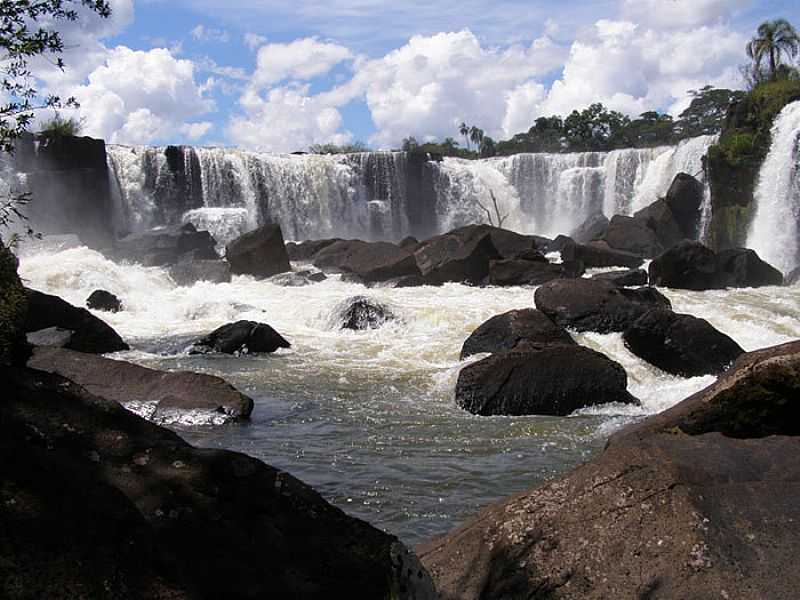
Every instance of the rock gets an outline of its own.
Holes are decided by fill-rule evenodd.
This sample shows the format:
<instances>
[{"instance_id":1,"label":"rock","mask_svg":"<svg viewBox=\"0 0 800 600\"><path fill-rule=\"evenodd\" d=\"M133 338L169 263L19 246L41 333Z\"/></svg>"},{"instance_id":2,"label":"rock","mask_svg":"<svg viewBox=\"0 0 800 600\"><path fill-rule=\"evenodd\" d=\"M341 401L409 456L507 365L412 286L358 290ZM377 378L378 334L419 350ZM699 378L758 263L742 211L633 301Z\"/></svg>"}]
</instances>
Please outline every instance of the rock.
<instances>
[{"instance_id":1,"label":"rock","mask_svg":"<svg viewBox=\"0 0 800 600\"><path fill-rule=\"evenodd\" d=\"M619 287L644 286L648 284L648 273L642 269L636 269L634 270L609 272L607 273L599 273L592 276L592 279L595 279L608 281Z\"/></svg>"},{"instance_id":2,"label":"rock","mask_svg":"<svg viewBox=\"0 0 800 600\"><path fill-rule=\"evenodd\" d=\"M498 260L490 261L489 284L497 286L522 286L526 285L535 286L557 279L571 278L578 277L583 273L582 264L573 262L559 264L550 263L543 257L543 261L538 260L534 261L518 259Z\"/></svg>"},{"instance_id":3,"label":"rock","mask_svg":"<svg viewBox=\"0 0 800 600\"><path fill-rule=\"evenodd\" d=\"M493 228L486 226L467 226L433 238L424 242L415 253L416 260L423 276L433 284L449 282L457 282L480 286L489 275L490 261L502 258L494 244L492 236Z\"/></svg>"},{"instance_id":4,"label":"rock","mask_svg":"<svg viewBox=\"0 0 800 600\"><path fill-rule=\"evenodd\" d=\"M291 271L289 259L280 226L269 224L247 233L234 240L226 246L226 259L230 264L232 274L238 274L251 275L257 278L266 278L277 274Z\"/></svg>"},{"instance_id":5,"label":"rock","mask_svg":"<svg viewBox=\"0 0 800 600\"><path fill-rule=\"evenodd\" d=\"M705 186L694 177L685 173L677 173L667 193L665 200L670 210L683 238L693 240L698 239L700 234L700 224L702 207L705 195Z\"/></svg>"},{"instance_id":6,"label":"rock","mask_svg":"<svg viewBox=\"0 0 800 600\"><path fill-rule=\"evenodd\" d=\"M383 326L386 322L394 320L394 316L388 308L368 298L362 296L358 296L343 301L334 311L334 318L340 329L362 330L377 329Z\"/></svg>"},{"instance_id":7,"label":"rock","mask_svg":"<svg viewBox=\"0 0 800 600\"><path fill-rule=\"evenodd\" d=\"M86 302L87 307L90 309L114 313L119 312L123 309L122 303L116 295L104 290L95 290L88 298Z\"/></svg>"},{"instance_id":8,"label":"rock","mask_svg":"<svg viewBox=\"0 0 800 600\"><path fill-rule=\"evenodd\" d=\"M608 229L610 222L608 218L600 212L587 218L580 226L570 233L570 237L577 243L583 244L601 239Z\"/></svg>"},{"instance_id":9,"label":"rock","mask_svg":"<svg viewBox=\"0 0 800 600\"><path fill-rule=\"evenodd\" d=\"M575 345L574 340L564 328L560 327L538 310L530 309L523 309L510 311L493 317L477 328L464 343L461 352L461 360L475 354L486 353L494 353L511 350L521 343L525 343L541 346L557 344Z\"/></svg>"},{"instance_id":10,"label":"rock","mask_svg":"<svg viewBox=\"0 0 800 600\"><path fill-rule=\"evenodd\" d=\"M94 395L109 399L135 410L141 405L152 405L155 410L151 418L156 421L171 420L173 414L194 411L219 415L229 419L248 419L253 409L253 400L242 394L221 378L205 374L184 371L172 372L162 372L123 361L88 355L61 348L36 348L27 365L31 368L57 374L78 384Z\"/></svg>"},{"instance_id":11,"label":"rock","mask_svg":"<svg viewBox=\"0 0 800 600\"><path fill-rule=\"evenodd\" d=\"M114 329L85 309L76 307L57 297L33 290L25 289L28 302L28 311L25 323L25 331L29 333L53 327L71 330L75 333L67 348L81 352L100 354L116 352L130 349Z\"/></svg>"},{"instance_id":12,"label":"rock","mask_svg":"<svg viewBox=\"0 0 800 600\"><path fill-rule=\"evenodd\" d=\"M269 283L284 287L303 287L326 280L327 278L324 273L318 271L306 270L292 272L279 274L268 279Z\"/></svg>"},{"instance_id":13,"label":"rock","mask_svg":"<svg viewBox=\"0 0 800 600\"><path fill-rule=\"evenodd\" d=\"M634 215L634 219L644 222L655 234L658 242L662 248L651 254L646 255L650 258L658 255L666 248L670 248L685 238L668 203L664 199L658 200L646 207L638 211Z\"/></svg>"},{"instance_id":14,"label":"rock","mask_svg":"<svg viewBox=\"0 0 800 600\"><path fill-rule=\"evenodd\" d=\"M800 578L789 562L800 549L795 525L800 517L800 504L790 500L800 495L799 426L797 399L800 395L800 341L744 356L712 386L668 410L614 435L602 455L563 477L493 505L451 533L418 547L420 558L433 577L442 600L477 600L481 598L545 598L598 600L612 598L793 598Z\"/></svg>"},{"instance_id":15,"label":"rock","mask_svg":"<svg viewBox=\"0 0 800 600\"><path fill-rule=\"evenodd\" d=\"M8 249L0 237L0 365L23 364L29 355L29 350L25 335L27 330L25 326L28 309L28 303L26 294L17 272L18 261L15 255Z\"/></svg>"},{"instance_id":16,"label":"rock","mask_svg":"<svg viewBox=\"0 0 800 600\"><path fill-rule=\"evenodd\" d=\"M192 261L183 261L169 268L169 275L178 286L192 286L196 283L202 281L213 283L228 283L232 280L230 264L224 260L194 260Z\"/></svg>"},{"instance_id":17,"label":"rock","mask_svg":"<svg viewBox=\"0 0 800 600\"><path fill-rule=\"evenodd\" d=\"M515 258L521 255L539 249L539 244L537 241L537 236L525 235L508 230L487 225L476 225L470 227L488 232L496 249L502 258L507 259Z\"/></svg>"},{"instance_id":18,"label":"rock","mask_svg":"<svg viewBox=\"0 0 800 600\"><path fill-rule=\"evenodd\" d=\"M408 236L402 239L398 245L402 248L407 250L412 253L416 251L420 244L419 240L412 236Z\"/></svg>"},{"instance_id":19,"label":"rock","mask_svg":"<svg viewBox=\"0 0 800 600\"><path fill-rule=\"evenodd\" d=\"M719 374L731 365L744 351L733 339L714 328L708 321L684 314L677 314L668 309L656 308L645 313L624 332L623 338L627 347L636 355L666 372L685 377L691 377L709 374Z\"/></svg>"},{"instance_id":20,"label":"rock","mask_svg":"<svg viewBox=\"0 0 800 600\"><path fill-rule=\"evenodd\" d=\"M650 284L654 285L680 289L699 290L714 289L716 285L716 256L714 252L699 242L686 240L676 245L651 262L649 269Z\"/></svg>"},{"instance_id":21,"label":"rock","mask_svg":"<svg viewBox=\"0 0 800 600\"><path fill-rule=\"evenodd\" d=\"M341 240L338 237L333 239L319 240L311 240L298 243L294 242L287 242L286 245L287 254L290 260L300 262L310 262L319 251L332 244Z\"/></svg>"},{"instance_id":22,"label":"rock","mask_svg":"<svg viewBox=\"0 0 800 600\"><path fill-rule=\"evenodd\" d=\"M74 335L74 331L55 327L51 327L38 331L32 332L27 334L27 342L33 346L53 347L64 348L70 345Z\"/></svg>"},{"instance_id":23,"label":"rock","mask_svg":"<svg viewBox=\"0 0 800 600\"><path fill-rule=\"evenodd\" d=\"M216 353L235 354L272 353L281 348L288 348L292 345L269 325L251 321L241 320L234 323L228 324L221 327L194 343L190 349L190 354Z\"/></svg>"},{"instance_id":24,"label":"rock","mask_svg":"<svg viewBox=\"0 0 800 600\"><path fill-rule=\"evenodd\" d=\"M646 287L637 289L619 288L610 282L597 279L573 279L552 281L538 288L535 293L535 303L537 308L559 325L579 331L595 331L601 333L606 333L625 330L637 319L652 308L660 307L671 308L669 300L653 288Z\"/></svg>"},{"instance_id":25,"label":"rock","mask_svg":"<svg viewBox=\"0 0 800 600\"><path fill-rule=\"evenodd\" d=\"M174 433L142 419L108 399L101 398L58 376L32 370L2 369L0 375L3 397L0 407L0 521L3 525L0 595L10 600L43 597L84 598L139 598L149 600L288 598L387 598L431 600L436 597L430 579L416 557L396 539L330 505L318 493L290 475L243 454L217 449L195 449Z\"/></svg>"},{"instance_id":26,"label":"rock","mask_svg":"<svg viewBox=\"0 0 800 600\"><path fill-rule=\"evenodd\" d=\"M627 391L627 376L622 366L603 355L588 348L575 345L552 345L544 347L522 344L513 351L498 353L466 367L460 372L456 388L456 402L464 409L481 416L500 415L552 415L565 416L583 407L614 402L625 403L639 403Z\"/></svg>"},{"instance_id":27,"label":"rock","mask_svg":"<svg viewBox=\"0 0 800 600\"><path fill-rule=\"evenodd\" d=\"M800 267L795 269L786 276L785 283L787 285L793 285L800 282Z\"/></svg>"},{"instance_id":28,"label":"rock","mask_svg":"<svg viewBox=\"0 0 800 600\"><path fill-rule=\"evenodd\" d=\"M664 247L659 241L655 231L649 227L646 220L628 216L614 215L611 220L603 239L610 247L633 254L639 257L655 257L664 251ZM635 267L639 265L618 265Z\"/></svg>"},{"instance_id":29,"label":"rock","mask_svg":"<svg viewBox=\"0 0 800 600\"><path fill-rule=\"evenodd\" d=\"M586 268L601 268L618 266L623 267L636 268L644 262L639 255L609 247L605 242L592 242L588 244L578 244L565 240L560 251L564 262L577 261L582 262Z\"/></svg>"},{"instance_id":30,"label":"rock","mask_svg":"<svg viewBox=\"0 0 800 600\"><path fill-rule=\"evenodd\" d=\"M391 279L371 285L370 287L401 288L416 287L430 285L428 281L420 275L410 275Z\"/></svg>"},{"instance_id":31,"label":"rock","mask_svg":"<svg viewBox=\"0 0 800 600\"><path fill-rule=\"evenodd\" d=\"M565 247L571 244L577 243L570 237L563 235L559 235L546 246L546 253L557 252L562 252Z\"/></svg>"},{"instance_id":32,"label":"rock","mask_svg":"<svg viewBox=\"0 0 800 600\"><path fill-rule=\"evenodd\" d=\"M355 240L337 242L325 248L316 254L313 262L314 266L324 271L348 273L356 276L366 284L407 276L420 276L420 270L412 253L394 244L386 242L366 242Z\"/></svg>"},{"instance_id":33,"label":"rock","mask_svg":"<svg viewBox=\"0 0 800 600\"><path fill-rule=\"evenodd\" d=\"M781 272L764 261L752 249L736 248L723 251L717 254L717 280L716 284L720 287L750 287L775 286L783 285L783 276Z\"/></svg>"},{"instance_id":34,"label":"rock","mask_svg":"<svg viewBox=\"0 0 800 600\"><path fill-rule=\"evenodd\" d=\"M177 264L189 254L196 260L215 260L219 258L215 248L216 242L208 231L197 231L193 225L189 223L178 227L161 228L141 233L132 234L114 242L114 254L117 259L137 262L147 266L161 266Z\"/></svg>"}]
</instances>

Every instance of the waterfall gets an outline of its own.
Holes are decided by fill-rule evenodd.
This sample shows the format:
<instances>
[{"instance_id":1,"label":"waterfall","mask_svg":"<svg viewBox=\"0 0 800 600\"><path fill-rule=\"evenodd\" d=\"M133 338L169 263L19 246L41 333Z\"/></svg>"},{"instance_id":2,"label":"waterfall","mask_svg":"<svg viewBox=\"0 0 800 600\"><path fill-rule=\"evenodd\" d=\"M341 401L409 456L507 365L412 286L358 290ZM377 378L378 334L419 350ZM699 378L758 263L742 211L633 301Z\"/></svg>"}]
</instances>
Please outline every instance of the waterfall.
<instances>
[{"instance_id":1,"label":"waterfall","mask_svg":"<svg viewBox=\"0 0 800 600\"><path fill-rule=\"evenodd\" d=\"M777 117L771 131L772 144L760 171L754 195L755 213L748 236L747 246L755 250L761 258L787 274L800 264L800 245L798 241L800 222L800 100L786 106Z\"/></svg>"},{"instance_id":2,"label":"waterfall","mask_svg":"<svg viewBox=\"0 0 800 600\"><path fill-rule=\"evenodd\" d=\"M333 237L398 240L407 235L423 236L472 223L503 220L504 228L550 236L571 232L586 219L599 213L629 215L664 195L677 172L696 174L702 170L702 159L716 136L704 136L683 141L676 146L598 152L525 154L481 160L446 158L440 162L430 161L400 152L369 152L337 156L261 154L232 149L177 147L163 148L108 146L118 231L138 231L156 226L188 222L211 231L221 244L264 223L279 223L286 238L296 240Z\"/></svg>"}]
</instances>

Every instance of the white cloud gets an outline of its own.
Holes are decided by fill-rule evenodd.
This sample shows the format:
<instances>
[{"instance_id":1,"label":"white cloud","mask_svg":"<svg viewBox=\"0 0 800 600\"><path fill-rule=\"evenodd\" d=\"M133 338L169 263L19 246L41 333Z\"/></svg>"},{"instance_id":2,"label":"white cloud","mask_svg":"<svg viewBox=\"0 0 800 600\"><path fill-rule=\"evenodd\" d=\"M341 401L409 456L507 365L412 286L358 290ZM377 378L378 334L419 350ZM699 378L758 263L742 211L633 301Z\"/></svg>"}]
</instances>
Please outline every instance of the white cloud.
<instances>
[{"instance_id":1,"label":"white cloud","mask_svg":"<svg viewBox=\"0 0 800 600\"><path fill-rule=\"evenodd\" d=\"M346 47L331 43L321 42L313 38L304 38L285 44L270 44L262 46L259 50L257 56L257 66L253 77L252 84L257 87L267 86L287 79L302 80L309 80L328 72L336 65L353 57L351 51Z\"/></svg>"},{"instance_id":2,"label":"white cloud","mask_svg":"<svg viewBox=\"0 0 800 600\"><path fill-rule=\"evenodd\" d=\"M692 28L707 25L713 25L730 18L735 12L752 4L752 0L623 0L621 10L623 18L658 29L675 28Z\"/></svg>"},{"instance_id":3,"label":"white cloud","mask_svg":"<svg viewBox=\"0 0 800 600\"><path fill-rule=\"evenodd\" d=\"M209 122L199 122L195 123L186 123L180 127L180 132L192 141L196 141L204 136L213 128L213 124Z\"/></svg>"},{"instance_id":4,"label":"white cloud","mask_svg":"<svg viewBox=\"0 0 800 600\"><path fill-rule=\"evenodd\" d=\"M230 35L226 30L220 29L210 28L201 24L190 30L190 34L196 41L226 43L230 41Z\"/></svg>"},{"instance_id":5,"label":"white cloud","mask_svg":"<svg viewBox=\"0 0 800 600\"><path fill-rule=\"evenodd\" d=\"M264 36L257 34L248 32L244 36L243 40L246 46L252 50L255 50L259 47L266 43L268 38Z\"/></svg>"}]
</instances>

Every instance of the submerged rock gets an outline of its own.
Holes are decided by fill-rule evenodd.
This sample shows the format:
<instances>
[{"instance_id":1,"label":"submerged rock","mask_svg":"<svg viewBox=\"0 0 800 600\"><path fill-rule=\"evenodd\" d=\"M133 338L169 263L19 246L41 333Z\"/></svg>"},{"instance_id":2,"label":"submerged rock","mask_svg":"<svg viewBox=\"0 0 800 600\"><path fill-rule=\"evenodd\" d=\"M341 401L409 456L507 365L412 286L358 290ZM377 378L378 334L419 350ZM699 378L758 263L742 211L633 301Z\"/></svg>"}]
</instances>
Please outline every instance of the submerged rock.
<instances>
[{"instance_id":1,"label":"submerged rock","mask_svg":"<svg viewBox=\"0 0 800 600\"><path fill-rule=\"evenodd\" d=\"M178 286L191 286L201 281L213 283L228 283L232 280L230 264L224 260L193 260L191 261L183 261L176 265L169 267L169 275Z\"/></svg>"},{"instance_id":2,"label":"submerged rock","mask_svg":"<svg viewBox=\"0 0 800 600\"><path fill-rule=\"evenodd\" d=\"M104 290L95 290L87 299L86 304L89 309L115 313L120 312L123 308L122 303L116 295Z\"/></svg>"},{"instance_id":3,"label":"submerged rock","mask_svg":"<svg viewBox=\"0 0 800 600\"><path fill-rule=\"evenodd\" d=\"M672 308L669 300L653 288L646 287L634 289L618 287L613 283L599 279L574 279L553 281L536 289L535 302L537 308L559 325L579 331L595 331L601 333L623 331L648 310L658 307Z\"/></svg>"},{"instance_id":4,"label":"submerged rock","mask_svg":"<svg viewBox=\"0 0 800 600\"><path fill-rule=\"evenodd\" d=\"M226 248L226 260L230 263L231 273L239 275L251 275L257 278L266 278L277 274L291 271L289 260L281 229L279 225L270 224L244 234L228 244Z\"/></svg>"},{"instance_id":5,"label":"submerged rock","mask_svg":"<svg viewBox=\"0 0 800 600\"><path fill-rule=\"evenodd\" d=\"M357 296L344 301L334 310L334 318L341 329L360 330L378 329L386 323L395 319L393 313L386 307L381 304L363 296Z\"/></svg>"},{"instance_id":6,"label":"submerged rock","mask_svg":"<svg viewBox=\"0 0 800 600\"><path fill-rule=\"evenodd\" d=\"M57 297L26 288L28 311L24 330L29 333L55 327L73 331L72 339L66 347L81 352L100 354L116 352L130 349L114 329L85 309L76 307Z\"/></svg>"},{"instance_id":7,"label":"submerged rock","mask_svg":"<svg viewBox=\"0 0 800 600\"><path fill-rule=\"evenodd\" d=\"M192 354L216 353L233 354L271 353L281 348L288 348L292 345L269 325L252 321L241 320L236 322L222 326L193 344L189 351Z\"/></svg>"},{"instance_id":8,"label":"submerged rock","mask_svg":"<svg viewBox=\"0 0 800 600\"><path fill-rule=\"evenodd\" d=\"M123 361L85 354L61 348L46 348L37 348L28 363L31 368L60 375L80 385L92 394L115 401L138 413L149 408L149 418L157 422L179 420L181 413L198 411L213 416L218 415L224 419L247 419L253 410L253 400L242 394L221 378L205 374L184 371L174 372L162 372Z\"/></svg>"},{"instance_id":9,"label":"submerged rock","mask_svg":"<svg viewBox=\"0 0 800 600\"><path fill-rule=\"evenodd\" d=\"M486 353L495 353L514 349L518 344L525 343L541 346L558 344L575 345L574 341L565 329L557 325L540 311L532 309L523 309L510 311L493 317L478 327L463 344L461 352L461 360L475 354Z\"/></svg>"},{"instance_id":10,"label":"submerged rock","mask_svg":"<svg viewBox=\"0 0 800 600\"><path fill-rule=\"evenodd\" d=\"M610 403L639 403L627 390L627 375L623 367L602 354L582 346L557 344L543 347L519 343L513 351L499 353L464 368L459 375L456 390L456 402L463 408L474 414L485 416L494 415L568 415L582 407Z\"/></svg>"},{"instance_id":11,"label":"submerged rock","mask_svg":"<svg viewBox=\"0 0 800 600\"><path fill-rule=\"evenodd\" d=\"M302 270L279 274L268 279L269 283L284 287L303 287L324 281L328 278L323 272L308 270Z\"/></svg>"}]
</instances>

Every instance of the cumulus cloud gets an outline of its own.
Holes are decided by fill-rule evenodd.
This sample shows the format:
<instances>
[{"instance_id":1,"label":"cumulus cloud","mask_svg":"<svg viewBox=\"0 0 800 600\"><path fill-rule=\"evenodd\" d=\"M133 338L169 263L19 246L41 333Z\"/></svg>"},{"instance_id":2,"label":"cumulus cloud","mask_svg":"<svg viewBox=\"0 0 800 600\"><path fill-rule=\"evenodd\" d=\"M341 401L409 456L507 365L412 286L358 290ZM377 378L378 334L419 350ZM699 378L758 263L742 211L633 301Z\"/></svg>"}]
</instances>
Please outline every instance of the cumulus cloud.
<instances>
[{"instance_id":1,"label":"cumulus cloud","mask_svg":"<svg viewBox=\"0 0 800 600\"><path fill-rule=\"evenodd\" d=\"M735 12L752 4L752 0L623 0L621 10L623 18L658 29L671 28L692 28L707 25L712 25L730 18Z\"/></svg>"},{"instance_id":2,"label":"cumulus cloud","mask_svg":"<svg viewBox=\"0 0 800 600\"><path fill-rule=\"evenodd\" d=\"M244 35L243 40L246 46L252 50L254 50L261 46L267 42L267 37L257 34L248 32Z\"/></svg>"},{"instance_id":3,"label":"cumulus cloud","mask_svg":"<svg viewBox=\"0 0 800 600\"><path fill-rule=\"evenodd\" d=\"M257 64L252 83L256 87L267 86L287 79L302 80L308 80L328 72L336 65L353 57L352 52L346 47L331 43L321 42L314 38L303 38L287 44L278 43L265 45L260 48L257 55Z\"/></svg>"},{"instance_id":4,"label":"cumulus cloud","mask_svg":"<svg viewBox=\"0 0 800 600\"><path fill-rule=\"evenodd\" d=\"M198 25L190 31L190 35L197 41L208 42L215 42L226 43L230 41L230 35L226 30L207 27L202 24Z\"/></svg>"}]
</instances>

